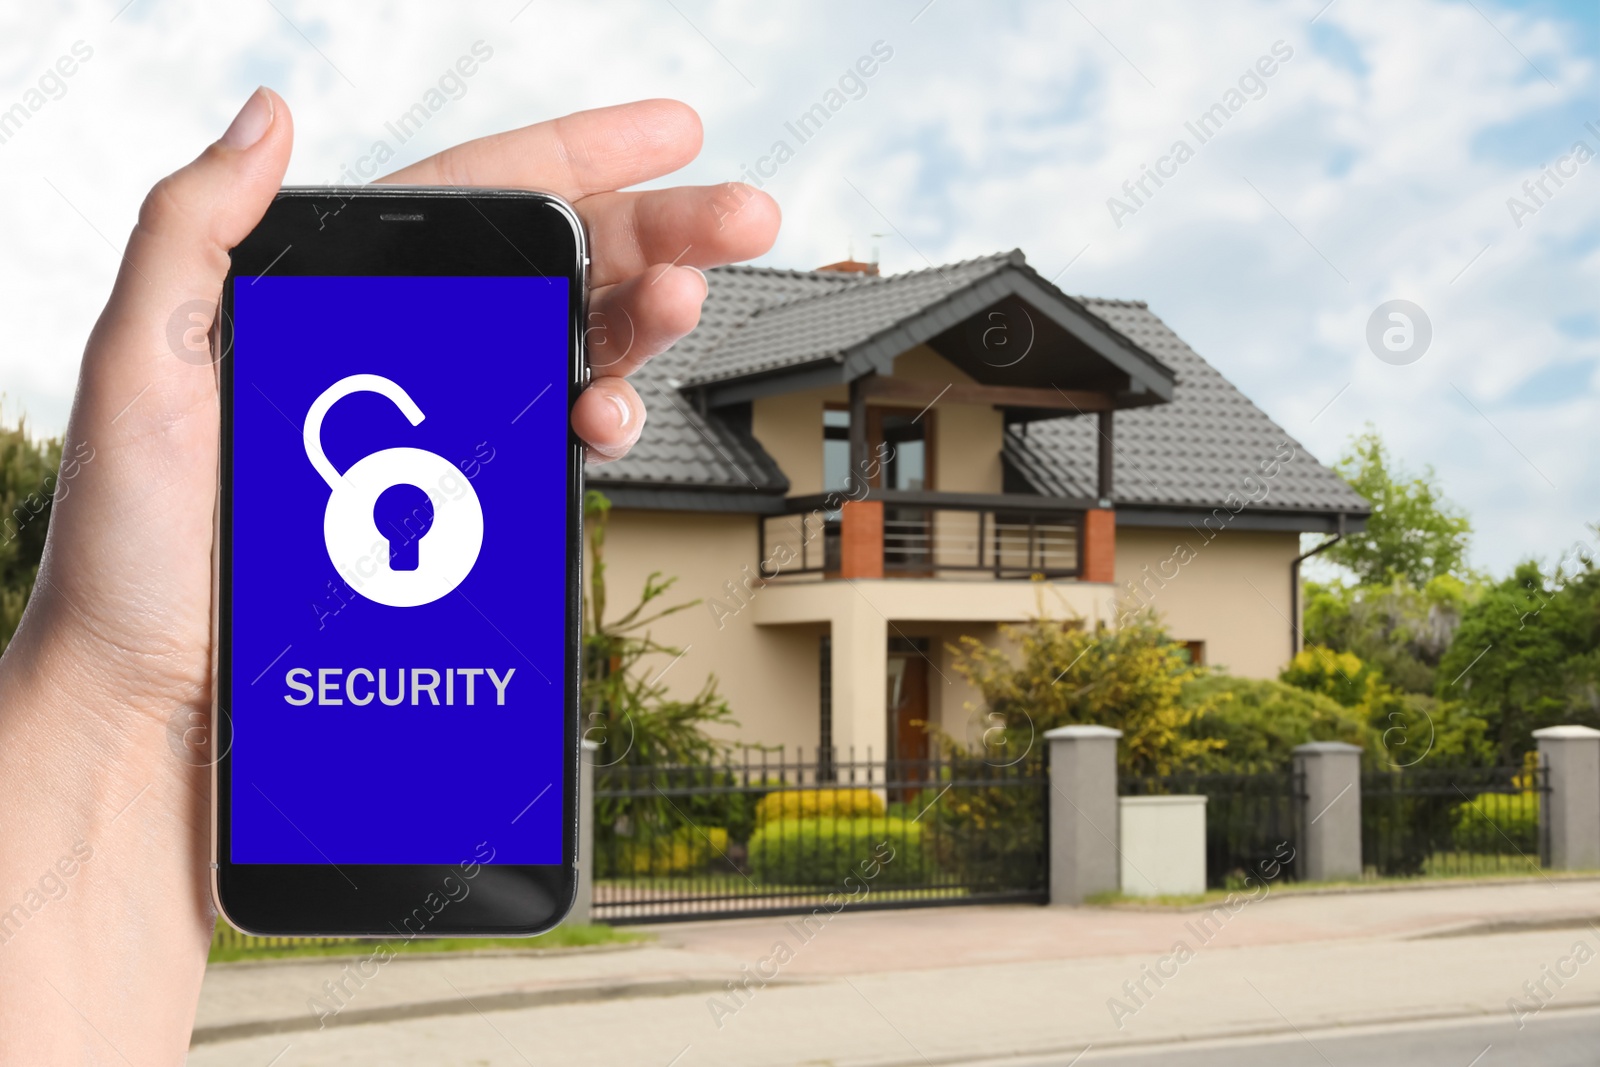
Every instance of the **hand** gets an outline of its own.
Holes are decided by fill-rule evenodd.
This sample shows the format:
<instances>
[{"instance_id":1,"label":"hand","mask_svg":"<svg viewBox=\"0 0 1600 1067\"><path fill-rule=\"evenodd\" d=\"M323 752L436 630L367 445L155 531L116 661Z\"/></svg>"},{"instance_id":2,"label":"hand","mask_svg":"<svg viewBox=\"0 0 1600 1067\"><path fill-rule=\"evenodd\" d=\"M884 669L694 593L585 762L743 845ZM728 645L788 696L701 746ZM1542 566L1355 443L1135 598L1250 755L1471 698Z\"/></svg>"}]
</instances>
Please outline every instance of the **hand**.
<instances>
[{"instance_id":1,"label":"hand","mask_svg":"<svg viewBox=\"0 0 1600 1067\"><path fill-rule=\"evenodd\" d=\"M180 1062L186 1049L214 920L208 890L209 770L175 754L169 740L209 713L211 564L219 405L212 367L175 357L168 332L175 313L198 300L215 306L229 264L228 251L256 225L282 182L293 138L285 102L265 88L253 95L221 139L188 166L159 183L143 205L110 299L88 341L64 454L84 457L54 504L44 563L21 627L0 664L0 822L7 828L0 860L0 1062ZM628 192L617 189L671 173L697 155L701 134L697 116L682 103L650 101L582 113L464 144L391 175L386 180L419 184L531 187L557 192L574 203L591 235L593 302L600 327L625 316L634 340L627 357L602 368L573 410L573 425L596 459L617 458L637 440L646 410L625 376L695 327L706 289L697 269L758 255L775 239L779 210L766 194L735 184Z\"/></svg>"}]
</instances>

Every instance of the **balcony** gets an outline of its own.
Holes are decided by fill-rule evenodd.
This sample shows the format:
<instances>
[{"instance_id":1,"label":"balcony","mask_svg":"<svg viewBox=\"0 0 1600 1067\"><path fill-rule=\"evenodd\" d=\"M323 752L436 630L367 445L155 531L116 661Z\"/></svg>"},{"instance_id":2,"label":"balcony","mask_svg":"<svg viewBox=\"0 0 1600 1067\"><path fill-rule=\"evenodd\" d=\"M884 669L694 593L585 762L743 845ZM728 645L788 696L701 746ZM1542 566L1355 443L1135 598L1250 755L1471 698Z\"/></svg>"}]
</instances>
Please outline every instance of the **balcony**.
<instances>
[{"instance_id":1,"label":"balcony","mask_svg":"<svg viewBox=\"0 0 1600 1067\"><path fill-rule=\"evenodd\" d=\"M840 503L834 494L790 498L786 513L762 517L760 529L760 574L768 580L805 576L816 578L952 578L1027 579L1037 575L1055 580L1085 577L1085 554L1095 529L1106 530L1105 522L1093 523L1094 516L1111 514L1070 502L1008 494L959 494L872 489L865 500Z\"/></svg>"}]
</instances>

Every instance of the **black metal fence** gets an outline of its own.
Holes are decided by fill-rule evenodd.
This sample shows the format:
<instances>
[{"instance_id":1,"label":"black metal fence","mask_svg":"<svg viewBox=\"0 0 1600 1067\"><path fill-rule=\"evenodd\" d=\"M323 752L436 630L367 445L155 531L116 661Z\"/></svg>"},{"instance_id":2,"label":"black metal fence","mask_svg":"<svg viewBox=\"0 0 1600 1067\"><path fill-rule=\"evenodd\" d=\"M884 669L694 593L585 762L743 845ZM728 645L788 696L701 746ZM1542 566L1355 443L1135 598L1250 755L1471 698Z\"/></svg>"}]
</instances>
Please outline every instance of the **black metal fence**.
<instances>
[{"instance_id":1,"label":"black metal fence","mask_svg":"<svg viewBox=\"0 0 1600 1067\"><path fill-rule=\"evenodd\" d=\"M1009 766L966 756L888 761L842 759L824 750L809 760L764 750L745 750L739 758L708 766L604 767L596 769L594 917L604 921L648 922L696 918L962 903L1045 902L1048 898L1048 777L1038 753Z\"/></svg>"},{"instance_id":2,"label":"black metal fence","mask_svg":"<svg viewBox=\"0 0 1600 1067\"><path fill-rule=\"evenodd\" d=\"M1151 777L1121 777L1118 791L1125 796L1176 795L1206 795L1206 884L1213 888L1244 888L1247 877L1252 887L1264 880L1274 882L1295 879L1301 835L1299 823L1305 791L1304 775L1287 771L1256 774L1180 774Z\"/></svg>"},{"instance_id":3,"label":"black metal fence","mask_svg":"<svg viewBox=\"0 0 1600 1067\"><path fill-rule=\"evenodd\" d=\"M1396 771L1365 772L1362 777L1362 857L1368 876L1391 877L1526 874L1538 871L1549 863L1549 831L1544 806L1549 789L1547 767L1529 766L1480 768L1414 767Z\"/></svg>"}]
</instances>

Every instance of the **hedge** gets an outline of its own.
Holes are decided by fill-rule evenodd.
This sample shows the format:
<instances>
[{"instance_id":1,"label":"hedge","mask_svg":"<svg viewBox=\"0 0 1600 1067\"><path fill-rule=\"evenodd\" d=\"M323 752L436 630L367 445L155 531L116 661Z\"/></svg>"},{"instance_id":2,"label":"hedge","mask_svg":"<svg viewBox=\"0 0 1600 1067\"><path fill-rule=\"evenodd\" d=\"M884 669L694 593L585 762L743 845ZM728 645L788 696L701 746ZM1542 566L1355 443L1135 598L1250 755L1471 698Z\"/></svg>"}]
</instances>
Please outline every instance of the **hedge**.
<instances>
[{"instance_id":1,"label":"hedge","mask_svg":"<svg viewBox=\"0 0 1600 1067\"><path fill-rule=\"evenodd\" d=\"M728 831L721 827L704 827L703 831L684 826L670 834L640 841L623 838L618 840L617 861L621 875L665 875L690 873L726 856L728 848Z\"/></svg>"},{"instance_id":2,"label":"hedge","mask_svg":"<svg viewBox=\"0 0 1600 1067\"><path fill-rule=\"evenodd\" d=\"M1456 806L1453 839L1454 848L1464 852L1506 852L1511 846L1536 863L1540 857L1540 842L1538 822L1539 796L1536 792L1514 794L1502 793L1482 793Z\"/></svg>"},{"instance_id":3,"label":"hedge","mask_svg":"<svg viewBox=\"0 0 1600 1067\"><path fill-rule=\"evenodd\" d=\"M756 820L758 826L774 821L814 818L883 816L886 810L884 800L876 793L866 788L826 788L822 789L792 789L776 791L763 797L757 807Z\"/></svg>"},{"instance_id":4,"label":"hedge","mask_svg":"<svg viewBox=\"0 0 1600 1067\"><path fill-rule=\"evenodd\" d=\"M864 882L880 884L903 884L923 881L928 875L921 825L898 818L830 818L779 819L765 823L749 840L748 862L754 878L767 884L841 886L851 873ZM875 877L867 878L875 862L882 865Z\"/></svg>"}]
</instances>

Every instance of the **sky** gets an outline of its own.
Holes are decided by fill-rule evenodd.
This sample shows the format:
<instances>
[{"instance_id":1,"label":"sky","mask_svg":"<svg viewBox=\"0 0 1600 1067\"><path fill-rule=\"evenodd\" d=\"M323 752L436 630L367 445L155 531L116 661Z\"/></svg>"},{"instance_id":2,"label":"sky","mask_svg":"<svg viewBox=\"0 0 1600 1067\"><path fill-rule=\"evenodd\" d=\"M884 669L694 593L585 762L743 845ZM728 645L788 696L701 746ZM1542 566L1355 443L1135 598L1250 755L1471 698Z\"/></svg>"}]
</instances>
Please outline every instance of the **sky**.
<instances>
[{"instance_id":1,"label":"sky","mask_svg":"<svg viewBox=\"0 0 1600 1067\"><path fill-rule=\"evenodd\" d=\"M0 383L6 415L52 435L66 426L80 354L146 190L217 137L256 84L272 85L294 109L297 139L289 182L329 182L385 141L393 169L463 140L593 106L652 96L678 97L698 109L707 131L702 157L671 180L707 184L756 174L784 208L784 231L763 265L804 268L874 254L891 273L1013 248L1069 293L1140 299L1325 463L1370 422L1411 469L1433 467L1446 494L1472 515L1474 564L1498 575L1528 556L1554 561L1600 517L1600 396L1600 41L1600 0L1308 0L1304 2L1087 0L1028 4L939 0L749 5L725 0L497 0L469 5L245 1L67 0L12 8L0 45L0 107L44 101L0 143ZM471 78L446 83L442 106L404 140L389 128L476 46L490 53ZM803 143L787 126L835 89L845 102ZM863 56L876 59L871 77L851 77ZM66 55L71 77L49 75ZM793 152L774 167L777 140Z\"/></svg>"}]
</instances>

